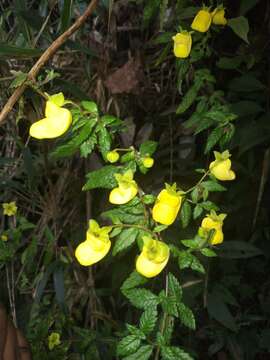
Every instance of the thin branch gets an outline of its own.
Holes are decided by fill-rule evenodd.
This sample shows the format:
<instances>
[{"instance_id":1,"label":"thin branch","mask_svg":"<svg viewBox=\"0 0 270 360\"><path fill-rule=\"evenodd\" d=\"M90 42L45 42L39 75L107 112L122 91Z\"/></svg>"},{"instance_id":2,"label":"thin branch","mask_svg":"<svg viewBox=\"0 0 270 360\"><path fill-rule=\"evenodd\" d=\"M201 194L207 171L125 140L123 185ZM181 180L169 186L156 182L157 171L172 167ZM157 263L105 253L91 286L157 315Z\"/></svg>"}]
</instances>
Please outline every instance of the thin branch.
<instances>
[{"instance_id":1,"label":"thin branch","mask_svg":"<svg viewBox=\"0 0 270 360\"><path fill-rule=\"evenodd\" d=\"M7 102L2 110L0 114L0 124L5 120L7 116L21 96L25 90L27 86L27 81L33 81L36 77L41 69L56 52L68 39L71 35L81 27L92 13L96 7L98 0L92 0L88 6L85 11L75 22L71 27L57 38L45 51L31 69L28 74L27 78L24 83L23 83L16 89Z\"/></svg>"}]
</instances>

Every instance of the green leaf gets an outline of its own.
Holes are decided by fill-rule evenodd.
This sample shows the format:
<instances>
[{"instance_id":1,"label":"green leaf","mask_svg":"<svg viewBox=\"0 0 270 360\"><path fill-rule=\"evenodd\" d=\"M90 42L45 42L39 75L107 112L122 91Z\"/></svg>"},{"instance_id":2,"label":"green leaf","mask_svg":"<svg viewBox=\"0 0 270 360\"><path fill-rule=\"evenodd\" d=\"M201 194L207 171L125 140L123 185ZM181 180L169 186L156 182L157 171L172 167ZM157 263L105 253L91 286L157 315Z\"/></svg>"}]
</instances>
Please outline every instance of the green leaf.
<instances>
[{"instance_id":1,"label":"green leaf","mask_svg":"<svg viewBox=\"0 0 270 360\"><path fill-rule=\"evenodd\" d=\"M126 325L127 329L131 335L134 335L138 338L142 340L144 340L146 338L144 332L143 334L142 330L133 325L127 324Z\"/></svg>"},{"instance_id":2,"label":"green leaf","mask_svg":"<svg viewBox=\"0 0 270 360\"><path fill-rule=\"evenodd\" d=\"M24 73L20 71L18 71L15 78L10 85L10 88L15 88L21 85L27 80L28 76L28 74L26 73Z\"/></svg>"},{"instance_id":3,"label":"green leaf","mask_svg":"<svg viewBox=\"0 0 270 360\"><path fill-rule=\"evenodd\" d=\"M123 122L118 118L114 116L110 115L106 115L102 116L100 120L105 126L110 125L117 123L118 124L119 124Z\"/></svg>"},{"instance_id":4,"label":"green leaf","mask_svg":"<svg viewBox=\"0 0 270 360\"><path fill-rule=\"evenodd\" d=\"M227 24L234 32L234 33L247 43L249 43L248 39L249 25L247 18L246 18L243 16L238 16L240 17L228 19L228 23Z\"/></svg>"},{"instance_id":5,"label":"green leaf","mask_svg":"<svg viewBox=\"0 0 270 360\"><path fill-rule=\"evenodd\" d=\"M86 175L87 179L87 183L83 186L82 190L85 191L97 188L102 188L111 189L117 186L117 183L114 174L119 172L119 167L117 167L112 165L108 165L96 170L91 172Z\"/></svg>"},{"instance_id":6,"label":"green leaf","mask_svg":"<svg viewBox=\"0 0 270 360\"><path fill-rule=\"evenodd\" d=\"M213 292L208 294L207 308L210 316L219 322L224 326L228 328L233 331L237 331L237 326L235 320L230 311L228 307L223 300L221 295L216 292Z\"/></svg>"},{"instance_id":7,"label":"green leaf","mask_svg":"<svg viewBox=\"0 0 270 360\"><path fill-rule=\"evenodd\" d=\"M168 314L173 316L178 317L178 313L177 306L178 301L175 295L174 294L166 296L165 292L163 291L162 290L159 296L159 297L161 301L163 311Z\"/></svg>"},{"instance_id":8,"label":"green leaf","mask_svg":"<svg viewBox=\"0 0 270 360\"><path fill-rule=\"evenodd\" d=\"M64 0L63 6L61 10L61 32L63 32L69 27L71 18L73 2L72 0Z\"/></svg>"},{"instance_id":9,"label":"green leaf","mask_svg":"<svg viewBox=\"0 0 270 360\"><path fill-rule=\"evenodd\" d=\"M206 154L210 152L211 150L218 142L224 134L224 130L223 127L217 127L212 131L208 137L206 145L204 152Z\"/></svg>"},{"instance_id":10,"label":"green leaf","mask_svg":"<svg viewBox=\"0 0 270 360\"><path fill-rule=\"evenodd\" d=\"M159 298L149 290L146 289L136 288L134 289L123 290L123 294L128 298L132 305L136 307L141 309L145 309L150 306L153 307L157 306L159 302Z\"/></svg>"},{"instance_id":11,"label":"green leaf","mask_svg":"<svg viewBox=\"0 0 270 360\"><path fill-rule=\"evenodd\" d=\"M190 268L194 270L204 274L205 272L205 270L203 266L197 258L197 257L186 251L182 251L179 253L178 264L180 268L181 269Z\"/></svg>"},{"instance_id":12,"label":"green leaf","mask_svg":"<svg viewBox=\"0 0 270 360\"><path fill-rule=\"evenodd\" d=\"M233 70L238 68L242 63L244 61L244 57L242 56L236 56L232 57L220 57L217 63L216 62L217 67L221 68L222 69L229 69L227 70L233 69Z\"/></svg>"},{"instance_id":13,"label":"green leaf","mask_svg":"<svg viewBox=\"0 0 270 360\"><path fill-rule=\"evenodd\" d=\"M243 15L244 15L256 5L259 1L260 0L241 0L240 7L240 14Z\"/></svg>"},{"instance_id":14,"label":"green leaf","mask_svg":"<svg viewBox=\"0 0 270 360\"><path fill-rule=\"evenodd\" d=\"M248 92L263 91L265 88L264 84L253 75L254 74L248 73L244 73L246 74L239 76L241 77L234 77L229 83L229 88L231 91L238 92Z\"/></svg>"},{"instance_id":15,"label":"green leaf","mask_svg":"<svg viewBox=\"0 0 270 360\"><path fill-rule=\"evenodd\" d=\"M192 209L188 201L184 201L184 202L181 208L180 213L180 220L182 224L182 227L185 228L188 226L191 219L192 211Z\"/></svg>"},{"instance_id":16,"label":"green leaf","mask_svg":"<svg viewBox=\"0 0 270 360\"><path fill-rule=\"evenodd\" d=\"M146 5L144 6L143 13L143 20L142 18L144 28L148 25L149 21L158 13L161 1L162 0L153 0L146 2Z\"/></svg>"},{"instance_id":17,"label":"green leaf","mask_svg":"<svg viewBox=\"0 0 270 360\"><path fill-rule=\"evenodd\" d=\"M156 198L154 195L150 195L146 194L148 195L144 195L142 199L143 203L149 205L153 204L155 202Z\"/></svg>"},{"instance_id":18,"label":"green leaf","mask_svg":"<svg viewBox=\"0 0 270 360\"><path fill-rule=\"evenodd\" d=\"M138 229L136 228L127 228L129 229L125 229L121 232L116 241L113 248L112 255L114 256L125 249L126 249L132 245L135 241L138 234Z\"/></svg>"},{"instance_id":19,"label":"green leaf","mask_svg":"<svg viewBox=\"0 0 270 360\"><path fill-rule=\"evenodd\" d=\"M88 139L81 144L80 146L80 150L81 156L85 158L89 156L92 152L94 150L95 146L97 143L97 138L96 134L92 134L89 139Z\"/></svg>"},{"instance_id":20,"label":"green leaf","mask_svg":"<svg viewBox=\"0 0 270 360\"><path fill-rule=\"evenodd\" d=\"M194 220L198 218L202 214L203 210L203 208L199 205L201 204L197 204L194 209L193 214L193 218Z\"/></svg>"},{"instance_id":21,"label":"green leaf","mask_svg":"<svg viewBox=\"0 0 270 360\"><path fill-rule=\"evenodd\" d=\"M42 50L38 49L34 49L22 47L19 47L0 42L0 57L9 57L14 58L19 57L17 58L24 57L39 57L43 52Z\"/></svg>"},{"instance_id":22,"label":"green leaf","mask_svg":"<svg viewBox=\"0 0 270 360\"><path fill-rule=\"evenodd\" d=\"M209 181L205 181L201 183L201 187L202 186L209 191L214 192L219 192L226 191L226 188L218 183L218 182L211 180L207 180Z\"/></svg>"},{"instance_id":23,"label":"green leaf","mask_svg":"<svg viewBox=\"0 0 270 360\"><path fill-rule=\"evenodd\" d=\"M235 259L246 258L250 258L255 256L262 255L262 251L253 245L247 242L241 241L231 241L224 243L220 244L218 248L218 252L219 256L226 258Z\"/></svg>"},{"instance_id":24,"label":"green leaf","mask_svg":"<svg viewBox=\"0 0 270 360\"><path fill-rule=\"evenodd\" d=\"M121 287L121 290L127 290L136 287L136 286L145 284L147 282L147 278L144 277L136 271L135 271L130 274L130 275L124 282Z\"/></svg>"},{"instance_id":25,"label":"green leaf","mask_svg":"<svg viewBox=\"0 0 270 360\"><path fill-rule=\"evenodd\" d=\"M209 257L216 257L217 255L212 249L208 248L204 248L200 250L202 251L201 252L204 256Z\"/></svg>"},{"instance_id":26,"label":"green leaf","mask_svg":"<svg viewBox=\"0 0 270 360\"><path fill-rule=\"evenodd\" d=\"M153 230L153 232L160 232L167 229L169 227L166 225L157 225Z\"/></svg>"},{"instance_id":27,"label":"green leaf","mask_svg":"<svg viewBox=\"0 0 270 360\"><path fill-rule=\"evenodd\" d=\"M85 123L85 124L79 131L78 135L76 135L69 141L65 144L57 147L51 154L52 157L55 158L68 157L72 155L78 150L80 146L90 135L92 131L92 130L96 123L96 119L92 119Z\"/></svg>"},{"instance_id":28,"label":"green leaf","mask_svg":"<svg viewBox=\"0 0 270 360\"><path fill-rule=\"evenodd\" d=\"M162 360L193 360L193 358L187 353L183 350L177 347L171 346L165 346L161 348L161 352Z\"/></svg>"},{"instance_id":29,"label":"green leaf","mask_svg":"<svg viewBox=\"0 0 270 360\"><path fill-rule=\"evenodd\" d=\"M191 309L186 306L186 305L182 303L178 303L177 305L178 309L179 317L182 323L187 327L193 330L195 330L196 326L195 319L194 315Z\"/></svg>"},{"instance_id":30,"label":"green leaf","mask_svg":"<svg viewBox=\"0 0 270 360\"><path fill-rule=\"evenodd\" d=\"M150 334L154 329L157 321L158 316L157 309L154 307L150 307L145 310L140 319L140 328L143 332L146 335Z\"/></svg>"},{"instance_id":31,"label":"green leaf","mask_svg":"<svg viewBox=\"0 0 270 360\"><path fill-rule=\"evenodd\" d=\"M141 341L136 335L129 335L125 337L117 344L117 352L118 356L124 356L129 355L133 353L139 348Z\"/></svg>"},{"instance_id":32,"label":"green leaf","mask_svg":"<svg viewBox=\"0 0 270 360\"><path fill-rule=\"evenodd\" d=\"M157 149L158 143L154 141L151 141L149 140L140 145L139 150L141 156L145 156L147 155L151 156L156 150Z\"/></svg>"},{"instance_id":33,"label":"green leaf","mask_svg":"<svg viewBox=\"0 0 270 360\"><path fill-rule=\"evenodd\" d=\"M173 295L176 297L177 301L180 301L182 297L182 289L180 284L177 278L171 273L169 273L168 276L168 293L169 295Z\"/></svg>"},{"instance_id":34,"label":"green leaf","mask_svg":"<svg viewBox=\"0 0 270 360\"><path fill-rule=\"evenodd\" d=\"M98 144L104 160L106 160L106 156L111 147L111 136L109 131L104 127L100 127L98 130Z\"/></svg>"},{"instance_id":35,"label":"green leaf","mask_svg":"<svg viewBox=\"0 0 270 360\"><path fill-rule=\"evenodd\" d=\"M183 97L181 102L176 111L176 114L181 114L188 110L190 107L195 101L197 97L199 91L202 85L202 82L197 82L199 83L196 83L192 86L189 89Z\"/></svg>"},{"instance_id":36,"label":"green leaf","mask_svg":"<svg viewBox=\"0 0 270 360\"><path fill-rule=\"evenodd\" d=\"M122 359L125 360L148 360L152 354L153 348L151 345L143 345L145 346L141 346L135 353L124 358Z\"/></svg>"},{"instance_id":37,"label":"green leaf","mask_svg":"<svg viewBox=\"0 0 270 360\"><path fill-rule=\"evenodd\" d=\"M84 109L90 113L93 114L97 115L98 113L98 108L96 103L92 101L81 101L81 104Z\"/></svg>"}]
</instances>

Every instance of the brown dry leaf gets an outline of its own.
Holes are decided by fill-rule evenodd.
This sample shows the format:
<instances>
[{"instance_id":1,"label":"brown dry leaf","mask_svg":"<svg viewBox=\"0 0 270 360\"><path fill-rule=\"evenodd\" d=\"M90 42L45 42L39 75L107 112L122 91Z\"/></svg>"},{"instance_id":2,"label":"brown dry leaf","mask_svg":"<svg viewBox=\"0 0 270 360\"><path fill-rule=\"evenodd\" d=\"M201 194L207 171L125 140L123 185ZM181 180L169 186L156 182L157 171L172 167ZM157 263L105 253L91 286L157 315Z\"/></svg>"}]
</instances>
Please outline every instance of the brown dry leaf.
<instances>
[{"instance_id":1,"label":"brown dry leaf","mask_svg":"<svg viewBox=\"0 0 270 360\"><path fill-rule=\"evenodd\" d=\"M106 87L109 89L112 94L131 93L138 93L139 87L139 83L142 77L141 63L140 63L139 59L132 58L120 68L115 71L110 75L108 77L105 82Z\"/></svg>"}]
</instances>

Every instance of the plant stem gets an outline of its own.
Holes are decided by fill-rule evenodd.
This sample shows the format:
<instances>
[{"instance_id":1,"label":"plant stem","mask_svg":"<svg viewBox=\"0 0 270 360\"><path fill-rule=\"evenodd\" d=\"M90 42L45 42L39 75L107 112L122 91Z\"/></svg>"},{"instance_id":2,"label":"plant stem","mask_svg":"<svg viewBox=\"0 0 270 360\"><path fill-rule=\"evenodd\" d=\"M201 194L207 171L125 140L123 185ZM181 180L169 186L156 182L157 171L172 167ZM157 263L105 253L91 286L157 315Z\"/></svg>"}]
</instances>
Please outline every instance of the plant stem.
<instances>
[{"instance_id":1,"label":"plant stem","mask_svg":"<svg viewBox=\"0 0 270 360\"><path fill-rule=\"evenodd\" d=\"M192 187L183 193L186 194L187 194L194 190L194 189L202 183L205 178L209 175L210 171L208 170L196 184Z\"/></svg>"},{"instance_id":2,"label":"plant stem","mask_svg":"<svg viewBox=\"0 0 270 360\"><path fill-rule=\"evenodd\" d=\"M135 225L131 224L116 224L111 226L116 228L120 227L121 228L136 228L142 230L151 234L151 236L156 237L156 234L152 232L152 231L145 227L140 225L134 224Z\"/></svg>"}]
</instances>

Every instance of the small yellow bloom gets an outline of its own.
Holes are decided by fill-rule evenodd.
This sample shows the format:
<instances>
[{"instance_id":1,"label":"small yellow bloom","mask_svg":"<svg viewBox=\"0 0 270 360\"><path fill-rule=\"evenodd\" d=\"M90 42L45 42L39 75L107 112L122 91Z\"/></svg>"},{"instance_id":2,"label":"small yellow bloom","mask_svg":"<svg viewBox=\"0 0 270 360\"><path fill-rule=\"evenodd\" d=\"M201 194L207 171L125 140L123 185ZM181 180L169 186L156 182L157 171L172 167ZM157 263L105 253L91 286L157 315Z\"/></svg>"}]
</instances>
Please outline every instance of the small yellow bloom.
<instances>
[{"instance_id":1,"label":"small yellow bloom","mask_svg":"<svg viewBox=\"0 0 270 360\"><path fill-rule=\"evenodd\" d=\"M217 7L211 14L212 16L212 20L213 24L217 25L221 25L225 26L227 23L227 19L225 17L225 10L222 5L221 7Z\"/></svg>"},{"instance_id":2,"label":"small yellow bloom","mask_svg":"<svg viewBox=\"0 0 270 360\"><path fill-rule=\"evenodd\" d=\"M148 157L143 158L143 166L146 168L151 168L154 164L154 159L152 157L146 156Z\"/></svg>"},{"instance_id":3,"label":"small yellow bloom","mask_svg":"<svg viewBox=\"0 0 270 360\"><path fill-rule=\"evenodd\" d=\"M1 235L1 240L5 242L8 241L8 236L4 234Z\"/></svg>"},{"instance_id":4,"label":"small yellow bloom","mask_svg":"<svg viewBox=\"0 0 270 360\"><path fill-rule=\"evenodd\" d=\"M215 158L216 160L210 163L209 170L210 168L210 173L215 176L218 180L225 181L229 181L233 180L237 177L236 176L233 170L231 170L231 160L228 158L232 155L230 155L229 151L224 151L223 153L215 152L214 151Z\"/></svg>"},{"instance_id":5,"label":"small yellow bloom","mask_svg":"<svg viewBox=\"0 0 270 360\"><path fill-rule=\"evenodd\" d=\"M58 105L59 103L54 102L54 95L46 102L45 113L45 118L38 121L31 125L29 132L31 136L37 139L49 139L58 137L64 134L69 128L72 122L72 115L70 111ZM64 104L65 102L64 100L59 104Z\"/></svg>"},{"instance_id":6,"label":"small yellow bloom","mask_svg":"<svg viewBox=\"0 0 270 360\"><path fill-rule=\"evenodd\" d=\"M146 277L151 278L157 276L165 267L168 262L169 258L170 251L168 246L164 243L146 236L144 236L143 239L144 243L143 248L141 254L137 257L136 264L136 268L137 272Z\"/></svg>"},{"instance_id":7,"label":"small yellow bloom","mask_svg":"<svg viewBox=\"0 0 270 360\"><path fill-rule=\"evenodd\" d=\"M120 156L119 157L119 153L115 150L108 152L106 156L107 160L111 163L114 163L118 161Z\"/></svg>"},{"instance_id":8,"label":"small yellow bloom","mask_svg":"<svg viewBox=\"0 0 270 360\"><path fill-rule=\"evenodd\" d=\"M166 188L161 191L158 196L153 208L152 215L154 220L164 225L171 225L175 220L180 209L182 201L182 198L179 193L175 190L174 185L172 186L167 185Z\"/></svg>"},{"instance_id":9,"label":"small yellow bloom","mask_svg":"<svg viewBox=\"0 0 270 360\"><path fill-rule=\"evenodd\" d=\"M128 202L134 198L137 195L138 189L137 183L133 179L133 173L130 169L123 174L118 174L120 173L115 174L115 177L118 183L118 187L114 188L110 193L109 198L109 202L113 204L118 204L116 205L124 204Z\"/></svg>"},{"instance_id":10,"label":"small yellow bloom","mask_svg":"<svg viewBox=\"0 0 270 360\"><path fill-rule=\"evenodd\" d=\"M107 255L109 251L111 246L111 242L109 237L109 233L111 230L111 226L100 227L98 223L94 220L90 220L89 224L89 228L86 235L86 240L77 246L75 252L75 256L80 264L84 266L90 266L98 262Z\"/></svg>"},{"instance_id":11,"label":"small yellow bloom","mask_svg":"<svg viewBox=\"0 0 270 360\"><path fill-rule=\"evenodd\" d=\"M203 8L198 12L192 22L191 27L192 29L203 33L208 31L212 21L212 16L208 8Z\"/></svg>"},{"instance_id":12,"label":"small yellow bloom","mask_svg":"<svg viewBox=\"0 0 270 360\"><path fill-rule=\"evenodd\" d=\"M17 212L17 208L16 203L14 200L13 202L7 203L3 203L2 205L4 212L3 210L3 214L8 216L12 216L16 215Z\"/></svg>"},{"instance_id":13,"label":"small yellow bloom","mask_svg":"<svg viewBox=\"0 0 270 360\"><path fill-rule=\"evenodd\" d=\"M172 38L174 42L174 55L178 58L187 58L189 55L191 50L192 44L192 40L191 33L190 33L186 31L182 31L181 33L178 33L174 36Z\"/></svg>"},{"instance_id":14,"label":"small yellow bloom","mask_svg":"<svg viewBox=\"0 0 270 360\"><path fill-rule=\"evenodd\" d=\"M61 344L60 338L60 334L56 332L54 332L50 334L48 338L48 344L49 350L53 350L53 348Z\"/></svg>"},{"instance_id":15,"label":"small yellow bloom","mask_svg":"<svg viewBox=\"0 0 270 360\"><path fill-rule=\"evenodd\" d=\"M203 232L207 234L208 233L212 230L216 230L210 241L212 245L216 245L222 243L224 238L224 235L222 230L223 222L226 217L226 214L220 214L218 215L213 211L209 214L202 220L201 227L199 230L199 234Z\"/></svg>"}]
</instances>

